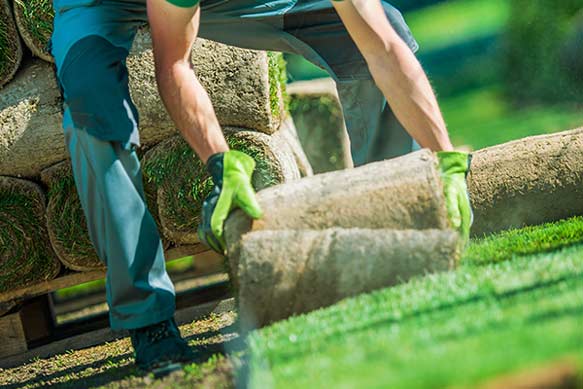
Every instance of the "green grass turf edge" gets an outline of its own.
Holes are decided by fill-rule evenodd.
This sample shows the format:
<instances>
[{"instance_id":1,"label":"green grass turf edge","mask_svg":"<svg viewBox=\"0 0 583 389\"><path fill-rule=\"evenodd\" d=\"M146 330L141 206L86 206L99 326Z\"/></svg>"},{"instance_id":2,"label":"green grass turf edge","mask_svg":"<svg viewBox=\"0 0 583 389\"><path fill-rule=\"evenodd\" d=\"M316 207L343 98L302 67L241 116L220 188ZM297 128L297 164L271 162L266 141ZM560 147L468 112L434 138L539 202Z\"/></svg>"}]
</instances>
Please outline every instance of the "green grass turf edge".
<instances>
[{"instance_id":1,"label":"green grass turf edge","mask_svg":"<svg viewBox=\"0 0 583 389\"><path fill-rule=\"evenodd\" d=\"M579 216L568 219L537 226L533 226L505 231L483 238L472 241L462 258L461 263L467 265L482 265L490 263L513 259L514 257L550 251L576 244L583 243L583 217Z\"/></svg>"},{"instance_id":2,"label":"green grass turf edge","mask_svg":"<svg viewBox=\"0 0 583 389\"><path fill-rule=\"evenodd\" d=\"M394 386L472 383L509 371L541 362L572 352L583 362L583 337L579 325L583 317L583 246L577 245L553 252L521 257L514 260L482 266L464 266L455 272L420 277L400 286L345 300L331 307L287 320L253 333L250 337L252 384L268 379L273 381L276 387L297 387L307 384L307 380L320 380L320 384L346 385L359 383L392 382ZM432 338L432 334L447 326L448 331L439 338ZM354 370L349 366L361 366L365 371Z\"/></svg>"}]
</instances>

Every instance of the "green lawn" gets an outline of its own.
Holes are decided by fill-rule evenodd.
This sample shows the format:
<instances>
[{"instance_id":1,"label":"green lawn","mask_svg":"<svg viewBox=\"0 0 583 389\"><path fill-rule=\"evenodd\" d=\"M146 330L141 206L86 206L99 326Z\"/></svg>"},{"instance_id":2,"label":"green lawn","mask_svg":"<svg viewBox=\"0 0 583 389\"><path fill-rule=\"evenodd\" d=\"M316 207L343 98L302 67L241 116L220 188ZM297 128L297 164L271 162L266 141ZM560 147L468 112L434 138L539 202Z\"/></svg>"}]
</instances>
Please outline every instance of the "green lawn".
<instances>
[{"instance_id":1,"label":"green lawn","mask_svg":"<svg viewBox=\"0 0 583 389\"><path fill-rule=\"evenodd\" d=\"M421 51L429 51L439 49L465 41L482 37L502 30L509 16L509 0L452 0L405 14L405 18L408 24L420 46Z\"/></svg>"},{"instance_id":2,"label":"green lawn","mask_svg":"<svg viewBox=\"0 0 583 389\"><path fill-rule=\"evenodd\" d=\"M470 90L453 97L439 100L453 143L458 146L466 145L475 150L529 136L556 132L573 128L583 126L583 110L574 105L537 106L515 107L504 98L501 88L495 85L475 90Z\"/></svg>"},{"instance_id":3,"label":"green lawn","mask_svg":"<svg viewBox=\"0 0 583 389\"><path fill-rule=\"evenodd\" d=\"M452 385L471 386L502 374L550 362L569 354L583 369L583 223L580 217L565 222L505 233L473 243L457 271L417 278L405 284L343 301L331 307L279 323L253 334L249 340L251 355L252 387L263 387L267 381L281 388L310 387L439 387Z\"/></svg>"}]
</instances>

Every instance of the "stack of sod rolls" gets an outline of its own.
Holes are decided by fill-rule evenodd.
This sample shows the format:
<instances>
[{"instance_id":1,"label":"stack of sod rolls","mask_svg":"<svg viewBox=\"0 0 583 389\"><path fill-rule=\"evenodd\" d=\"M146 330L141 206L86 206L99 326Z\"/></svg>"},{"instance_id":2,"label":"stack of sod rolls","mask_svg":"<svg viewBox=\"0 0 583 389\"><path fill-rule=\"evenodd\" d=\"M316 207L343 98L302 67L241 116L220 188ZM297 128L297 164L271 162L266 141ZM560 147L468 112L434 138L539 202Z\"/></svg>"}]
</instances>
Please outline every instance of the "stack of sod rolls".
<instances>
[{"instance_id":1,"label":"stack of sod rolls","mask_svg":"<svg viewBox=\"0 0 583 389\"><path fill-rule=\"evenodd\" d=\"M143 168L146 181L150 190L154 189L163 233L172 242L180 244L194 244L199 242L196 231L199 224L202 203L213 187L213 184L201 161L192 151L186 142L178 135L161 143L145 154L143 161ZM225 132L228 143L231 149L242 151L254 158L257 165L251 182L257 191L274 185L299 179L301 175L292 150L280 132L271 135L240 129L226 128Z\"/></svg>"},{"instance_id":2,"label":"stack of sod rolls","mask_svg":"<svg viewBox=\"0 0 583 389\"><path fill-rule=\"evenodd\" d=\"M0 293L9 290L28 286L38 282L54 278L60 270L60 264L57 258L51 250L45 220L45 195L39 186L31 182L19 179L7 177L0 177Z\"/></svg>"},{"instance_id":3,"label":"stack of sod rolls","mask_svg":"<svg viewBox=\"0 0 583 389\"><path fill-rule=\"evenodd\" d=\"M331 78L324 78L307 81L300 81L289 84L287 90L290 97L290 112L297 128L297 132L311 165L315 173L320 173L348 168L353 166L350 150L350 144L335 84Z\"/></svg>"},{"instance_id":4,"label":"stack of sod rolls","mask_svg":"<svg viewBox=\"0 0 583 389\"><path fill-rule=\"evenodd\" d=\"M66 267L78 271L87 271L102 267L89 238L84 217L73 180L62 131L62 100L52 65L39 59L32 59L0 93L0 176L19 177L33 181L42 181L48 189L46 217L51 246ZM200 39L193 48L192 61L195 72L209 93L220 123L224 126L229 144L235 149L246 151L257 160L257 171L252 182L259 189L313 173L299 143L293 122L289 118L285 102L285 65L281 54L239 49ZM140 114L140 132L145 179L146 200L162 232L166 247L170 244L197 244L196 231L202 200L210 190L210 182L202 165L177 132L159 97L155 81L151 38L147 27L138 32L127 62L130 78L130 90ZM41 21L53 18L50 13L35 15L30 5L43 9L41 2L18 4L18 24L28 32L26 40L29 45L44 46L42 34L46 32ZM52 59L39 52L38 56L48 60Z\"/></svg>"},{"instance_id":5,"label":"stack of sod rolls","mask_svg":"<svg viewBox=\"0 0 583 389\"><path fill-rule=\"evenodd\" d=\"M9 1L7 0L0 0L0 88L1 88L12 79L21 63L23 54L21 42L19 37L17 31Z\"/></svg>"},{"instance_id":6,"label":"stack of sod rolls","mask_svg":"<svg viewBox=\"0 0 583 389\"><path fill-rule=\"evenodd\" d=\"M276 132L285 116L284 87L280 77L286 73L280 62L281 55L270 54L263 52L238 49L203 40L198 40L193 52L193 62L196 73L209 93L220 123L225 126L237 126L270 134ZM0 174L35 178L44 169L67 158L62 135L62 102L52 66L40 60L34 60L18 74L16 78L3 89L0 98ZM148 147L177 133L158 95L154 74L154 65L149 32L144 29L139 32L130 56L127 61L130 74L130 89L141 117L140 130L142 146ZM36 158L28 157L32 151Z\"/></svg>"},{"instance_id":7,"label":"stack of sod rolls","mask_svg":"<svg viewBox=\"0 0 583 389\"><path fill-rule=\"evenodd\" d=\"M371 164L362 167L318 175L264 190L257 194L265 215L261 220L253 221L241 211L235 211L227 221L225 228L231 278L234 283L239 306L239 318L244 329L248 329L331 304L343 298L389 286L416 275L450 269L455 265L459 252L458 234L450 229L437 159L433 153L423 150L400 158Z\"/></svg>"}]
</instances>

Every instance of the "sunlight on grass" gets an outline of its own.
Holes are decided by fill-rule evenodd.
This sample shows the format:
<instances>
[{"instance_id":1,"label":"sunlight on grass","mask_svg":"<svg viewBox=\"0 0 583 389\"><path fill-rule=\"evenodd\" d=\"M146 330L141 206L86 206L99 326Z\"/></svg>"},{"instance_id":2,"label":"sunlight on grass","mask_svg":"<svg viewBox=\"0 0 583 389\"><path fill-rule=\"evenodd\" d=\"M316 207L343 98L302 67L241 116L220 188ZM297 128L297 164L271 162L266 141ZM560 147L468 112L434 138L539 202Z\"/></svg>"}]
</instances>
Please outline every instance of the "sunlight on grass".
<instances>
[{"instance_id":1,"label":"sunlight on grass","mask_svg":"<svg viewBox=\"0 0 583 389\"><path fill-rule=\"evenodd\" d=\"M484 238L473 240L460 263L468 265L480 265L513 259L515 257L555 250L571 245L583 243L583 217L576 217L558 222L506 231Z\"/></svg>"},{"instance_id":2,"label":"sunlight on grass","mask_svg":"<svg viewBox=\"0 0 583 389\"><path fill-rule=\"evenodd\" d=\"M500 32L508 19L510 9L508 0L455 0L442 3L406 14L406 19L422 50L427 51L441 48L464 41Z\"/></svg>"}]
</instances>

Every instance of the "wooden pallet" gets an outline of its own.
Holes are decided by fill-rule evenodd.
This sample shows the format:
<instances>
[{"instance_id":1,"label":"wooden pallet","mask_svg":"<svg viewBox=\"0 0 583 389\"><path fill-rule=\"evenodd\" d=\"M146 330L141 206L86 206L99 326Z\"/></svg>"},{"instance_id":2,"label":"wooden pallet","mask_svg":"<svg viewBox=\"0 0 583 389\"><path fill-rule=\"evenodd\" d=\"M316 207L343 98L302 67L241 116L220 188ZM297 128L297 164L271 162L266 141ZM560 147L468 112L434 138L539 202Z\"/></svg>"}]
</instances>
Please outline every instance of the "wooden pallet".
<instances>
[{"instance_id":1,"label":"wooden pallet","mask_svg":"<svg viewBox=\"0 0 583 389\"><path fill-rule=\"evenodd\" d=\"M51 292L61 289L104 278L106 270L97 270L86 272L67 272L54 279L16 290L0 293L0 315L4 314L0 319L0 339L4 340L0 348L0 359L30 354L32 349L50 342L54 339L62 338L63 329L58 327L56 323ZM196 262L196 269L190 273L192 277L203 277L219 273L224 271L224 261L222 257L215 255L201 245L176 247L166 252L167 260L177 259L189 256L196 256L201 259ZM228 288L225 281L217 285L207 288L189 301L193 304L203 304L228 296ZM72 333L78 336L78 331Z\"/></svg>"},{"instance_id":2,"label":"wooden pallet","mask_svg":"<svg viewBox=\"0 0 583 389\"><path fill-rule=\"evenodd\" d=\"M61 289L100 279L105 278L105 269L84 272L79 272L67 271L61 275L54 279L45 281L26 287L0 293L0 315L5 312L18 303L34 297L46 294ZM211 251L201 245L190 245L188 246L182 246L168 250L165 254L167 261L201 254ZM205 274L209 271L207 264L202 264L201 273ZM216 268L218 259L209 264L211 268Z\"/></svg>"}]
</instances>

